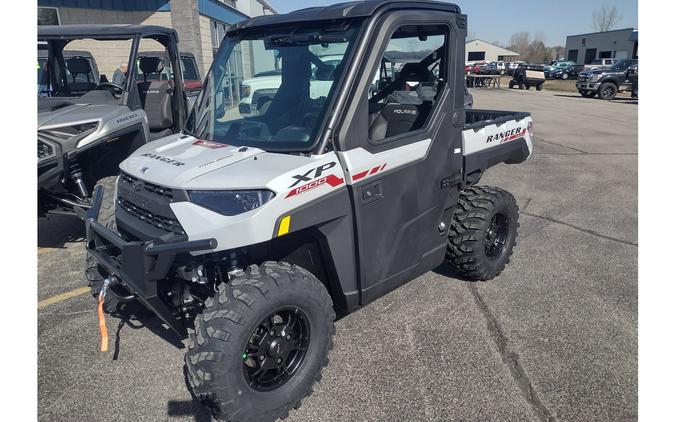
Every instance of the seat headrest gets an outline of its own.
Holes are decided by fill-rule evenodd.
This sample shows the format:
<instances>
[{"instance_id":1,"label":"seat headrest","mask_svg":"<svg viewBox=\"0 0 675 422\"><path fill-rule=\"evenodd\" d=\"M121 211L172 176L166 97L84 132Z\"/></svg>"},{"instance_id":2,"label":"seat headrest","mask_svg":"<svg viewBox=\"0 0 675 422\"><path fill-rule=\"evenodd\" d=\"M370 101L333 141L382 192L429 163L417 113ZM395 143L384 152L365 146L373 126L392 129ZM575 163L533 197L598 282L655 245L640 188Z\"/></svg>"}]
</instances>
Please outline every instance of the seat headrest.
<instances>
[{"instance_id":1,"label":"seat headrest","mask_svg":"<svg viewBox=\"0 0 675 422\"><path fill-rule=\"evenodd\" d=\"M139 57L139 67L142 73L146 74L151 73L160 73L163 69L164 65L162 59L158 57Z\"/></svg>"},{"instance_id":2,"label":"seat headrest","mask_svg":"<svg viewBox=\"0 0 675 422\"><path fill-rule=\"evenodd\" d=\"M80 57L74 57L66 60L66 66L69 71L74 74L85 74L91 72L91 67L90 63L87 59Z\"/></svg>"},{"instance_id":3,"label":"seat headrest","mask_svg":"<svg viewBox=\"0 0 675 422\"><path fill-rule=\"evenodd\" d=\"M400 72L400 79L406 82L428 82L432 80L433 76L432 72L428 68L428 67L420 63L406 63L402 68Z\"/></svg>"}]
</instances>

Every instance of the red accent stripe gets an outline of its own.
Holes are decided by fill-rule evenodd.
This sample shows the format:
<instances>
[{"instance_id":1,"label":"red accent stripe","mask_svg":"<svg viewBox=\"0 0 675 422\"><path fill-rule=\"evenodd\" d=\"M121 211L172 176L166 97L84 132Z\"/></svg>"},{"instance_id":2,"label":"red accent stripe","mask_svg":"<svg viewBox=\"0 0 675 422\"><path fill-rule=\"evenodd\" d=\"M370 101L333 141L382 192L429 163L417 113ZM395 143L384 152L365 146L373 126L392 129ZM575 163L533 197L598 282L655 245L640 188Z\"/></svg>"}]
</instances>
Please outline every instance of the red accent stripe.
<instances>
[{"instance_id":1,"label":"red accent stripe","mask_svg":"<svg viewBox=\"0 0 675 422\"><path fill-rule=\"evenodd\" d=\"M385 167L387 164L388 163L384 163L380 168L379 171L382 171Z\"/></svg>"},{"instance_id":2,"label":"red accent stripe","mask_svg":"<svg viewBox=\"0 0 675 422\"><path fill-rule=\"evenodd\" d=\"M380 166L378 166L372 169L371 170L369 174L372 175L378 172L380 168Z\"/></svg>"},{"instance_id":3,"label":"red accent stripe","mask_svg":"<svg viewBox=\"0 0 675 422\"><path fill-rule=\"evenodd\" d=\"M365 171L364 171L354 175L352 178L353 181L359 180L363 178L368 174L368 170L367 170Z\"/></svg>"}]
</instances>

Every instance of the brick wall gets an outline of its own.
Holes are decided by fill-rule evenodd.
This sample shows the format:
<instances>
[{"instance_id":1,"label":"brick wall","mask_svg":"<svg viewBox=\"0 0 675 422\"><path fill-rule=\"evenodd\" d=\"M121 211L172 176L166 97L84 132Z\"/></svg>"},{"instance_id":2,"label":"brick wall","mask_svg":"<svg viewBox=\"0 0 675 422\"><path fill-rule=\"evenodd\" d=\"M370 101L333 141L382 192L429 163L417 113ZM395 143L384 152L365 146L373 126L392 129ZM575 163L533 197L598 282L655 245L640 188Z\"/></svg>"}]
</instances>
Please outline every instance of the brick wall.
<instances>
[{"instance_id":1,"label":"brick wall","mask_svg":"<svg viewBox=\"0 0 675 422\"><path fill-rule=\"evenodd\" d=\"M202 60L200 63L200 70L202 78L205 77L213 61L213 52L211 40L211 21L207 16L199 15L199 24L201 37L201 41L200 45L202 53Z\"/></svg>"}]
</instances>

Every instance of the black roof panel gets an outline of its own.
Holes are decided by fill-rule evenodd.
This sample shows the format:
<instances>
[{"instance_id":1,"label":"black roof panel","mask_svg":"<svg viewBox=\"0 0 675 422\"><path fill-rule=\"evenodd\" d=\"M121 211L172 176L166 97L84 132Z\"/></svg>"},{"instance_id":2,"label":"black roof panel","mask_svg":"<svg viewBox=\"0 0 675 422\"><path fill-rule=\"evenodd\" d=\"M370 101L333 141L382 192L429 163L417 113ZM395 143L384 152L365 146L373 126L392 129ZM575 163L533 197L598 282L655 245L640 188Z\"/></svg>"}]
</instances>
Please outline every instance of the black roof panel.
<instances>
[{"instance_id":1,"label":"black roof panel","mask_svg":"<svg viewBox=\"0 0 675 422\"><path fill-rule=\"evenodd\" d=\"M462 13L457 5L449 3L429 0L368 0L366 1L356 1L321 7L313 7L295 11L285 14L260 16L251 18L238 23L231 27L231 31L262 26L315 21L344 19L371 16L380 9L386 7L391 7L399 9L433 9L446 11L457 14Z\"/></svg>"},{"instance_id":2,"label":"black roof panel","mask_svg":"<svg viewBox=\"0 0 675 422\"><path fill-rule=\"evenodd\" d=\"M75 39L79 38L110 39L124 39L131 38L136 35L146 36L156 34L164 34L172 36L177 39L176 31L173 29L155 25L143 25L121 24L108 25L98 24L82 24L78 25L70 25L38 26L38 40L51 39Z\"/></svg>"}]
</instances>

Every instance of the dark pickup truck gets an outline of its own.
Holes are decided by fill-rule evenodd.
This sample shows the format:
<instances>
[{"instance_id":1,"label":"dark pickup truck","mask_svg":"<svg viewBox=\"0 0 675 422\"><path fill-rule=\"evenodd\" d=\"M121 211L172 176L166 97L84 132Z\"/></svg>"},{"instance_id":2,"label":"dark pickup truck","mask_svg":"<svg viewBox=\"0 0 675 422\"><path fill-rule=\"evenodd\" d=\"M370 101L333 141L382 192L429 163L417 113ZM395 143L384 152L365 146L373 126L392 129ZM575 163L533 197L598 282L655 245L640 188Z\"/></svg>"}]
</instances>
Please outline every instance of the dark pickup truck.
<instances>
[{"instance_id":1,"label":"dark pickup truck","mask_svg":"<svg viewBox=\"0 0 675 422\"><path fill-rule=\"evenodd\" d=\"M631 66L637 64L637 60L621 60L608 68L604 68L586 71L580 73L576 84L577 91L585 98L592 98L597 95L600 99L609 100L614 99L619 92L631 90L631 84L628 80L627 71Z\"/></svg>"}]
</instances>

